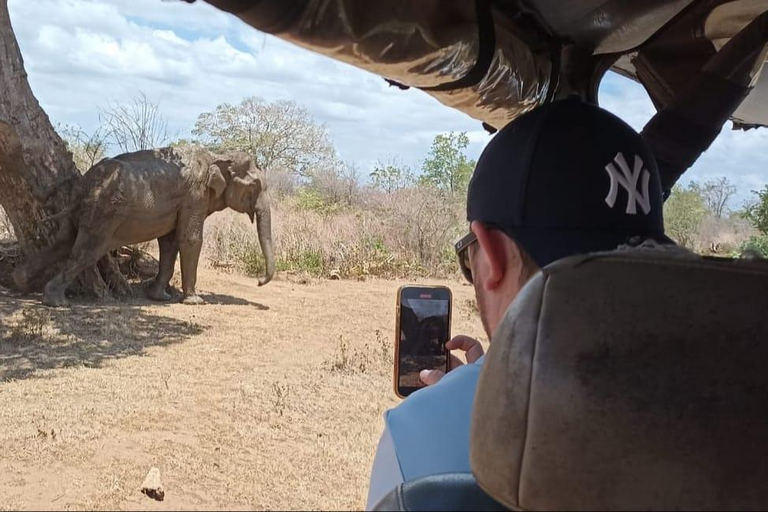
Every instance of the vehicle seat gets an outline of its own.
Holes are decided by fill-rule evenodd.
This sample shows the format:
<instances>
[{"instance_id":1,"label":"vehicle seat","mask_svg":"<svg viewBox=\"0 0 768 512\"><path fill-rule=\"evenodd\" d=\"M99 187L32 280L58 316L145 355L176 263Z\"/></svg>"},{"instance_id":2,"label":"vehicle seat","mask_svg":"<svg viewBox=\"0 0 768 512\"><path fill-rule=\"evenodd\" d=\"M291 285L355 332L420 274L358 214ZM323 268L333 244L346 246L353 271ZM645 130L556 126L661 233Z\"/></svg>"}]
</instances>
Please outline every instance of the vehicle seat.
<instances>
[{"instance_id":1,"label":"vehicle seat","mask_svg":"<svg viewBox=\"0 0 768 512\"><path fill-rule=\"evenodd\" d=\"M373 511L484 511L492 512L508 510L479 488L472 473L445 473L421 478L401 484L387 495L374 507Z\"/></svg>"},{"instance_id":2,"label":"vehicle seat","mask_svg":"<svg viewBox=\"0 0 768 512\"><path fill-rule=\"evenodd\" d=\"M480 487L507 507L526 510L768 509L768 264L764 261L716 260L699 257L678 249L640 249L573 257L553 263L531 280L515 301L493 339L478 385L471 432L471 467Z\"/></svg>"},{"instance_id":3,"label":"vehicle seat","mask_svg":"<svg viewBox=\"0 0 768 512\"><path fill-rule=\"evenodd\" d=\"M505 507L521 510L692 509L768 509L768 261L706 259L676 248L640 248L568 258L551 264L529 282L513 304L493 339L479 382L472 424L471 465L481 492L470 475L436 475L402 485L381 502L375 510L499 510Z\"/></svg>"}]
</instances>

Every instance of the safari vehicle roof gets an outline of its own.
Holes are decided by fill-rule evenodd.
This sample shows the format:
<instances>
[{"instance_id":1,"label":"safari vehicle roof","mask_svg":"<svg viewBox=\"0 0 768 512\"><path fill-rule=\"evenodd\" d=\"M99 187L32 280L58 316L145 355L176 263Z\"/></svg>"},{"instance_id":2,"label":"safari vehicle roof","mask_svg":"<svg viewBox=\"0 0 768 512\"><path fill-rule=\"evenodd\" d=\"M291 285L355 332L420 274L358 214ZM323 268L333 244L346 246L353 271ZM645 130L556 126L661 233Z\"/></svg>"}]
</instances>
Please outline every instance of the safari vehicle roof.
<instances>
[{"instance_id":1,"label":"safari vehicle roof","mask_svg":"<svg viewBox=\"0 0 768 512\"><path fill-rule=\"evenodd\" d=\"M669 187L710 144L728 117L736 130L768 125L768 72L764 71L766 33L768 0L394 0L205 0L215 6L232 13L254 27L308 49L380 75L396 86L420 88L446 105L459 110L484 123L491 132L523 113L574 92L595 103L599 82L610 68L643 84L658 111L677 110L650 134L650 143L661 160L660 167ZM709 134L698 133L699 140L676 140L672 147L660 140L679 131L680 113ZM748 25L752 28L750 37L744 37L720 63L715 57L721 49ZM736 92L718 81L702 81L701 73L707 71L738 84L744 91ZM692 105L682 105L692 89L712 88Z\"/></svg>"}]
</instances>

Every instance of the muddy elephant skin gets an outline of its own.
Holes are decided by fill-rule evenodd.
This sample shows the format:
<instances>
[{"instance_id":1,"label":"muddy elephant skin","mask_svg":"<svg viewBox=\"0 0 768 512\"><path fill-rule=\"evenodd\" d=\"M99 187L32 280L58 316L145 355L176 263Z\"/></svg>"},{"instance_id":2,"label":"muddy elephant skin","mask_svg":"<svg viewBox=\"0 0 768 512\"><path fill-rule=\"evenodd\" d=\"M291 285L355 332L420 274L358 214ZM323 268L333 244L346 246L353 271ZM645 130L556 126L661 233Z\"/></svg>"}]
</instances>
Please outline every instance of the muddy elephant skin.
<instances>
[{"instance_id":1,"label":"muddy elephant skin","mask_svg":"<svg viewBox=\"0 0 768 512\"><path fill-rule=\"evenodd\" d=\"M266 261L266 272L259 285L265 284L271 280L275 271L271 231L271 217L264 173L245 152L217 156L197 146L183 148L165 148L129 153L102 160L88 171L78 185L77 199L72 206L51 218L59 217L60 231L57 241L52 247L30 258L15 270L14 279L21 290L28 289L31 278L44 272L54 264L66 258L62 270L45 284L43 302L51 306L66 305L65 291L81 272L95 268L96 262L111 250L122 246L158 239L160 262L158 274L148 287L148 295L155 300L169 300L168 288L177 256L181 257L183 302L193 304L202 302L195 289L197 268L202 246L204 220L212 213L228 207L248 215L253 223L255 217L261 247Z\"/></svg>"}]
</instances>

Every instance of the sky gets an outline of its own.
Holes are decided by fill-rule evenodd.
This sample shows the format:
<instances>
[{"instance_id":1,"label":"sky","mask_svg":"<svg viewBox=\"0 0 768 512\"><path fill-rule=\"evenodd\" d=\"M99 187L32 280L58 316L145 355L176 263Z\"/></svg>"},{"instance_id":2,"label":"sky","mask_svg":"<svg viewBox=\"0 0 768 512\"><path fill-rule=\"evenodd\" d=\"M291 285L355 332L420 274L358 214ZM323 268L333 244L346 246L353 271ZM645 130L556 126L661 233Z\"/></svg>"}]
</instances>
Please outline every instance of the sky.
<instances>
[{"instance_id":1,"label":"sky","mask_svg":"<svg viewBox=\"0 0 768 512\"><path fill-rule=\"evenodd\" d=\"M98 107L129 100L142 92L159 104L174 136L188 137L198 115L224 102L235 103L252 94L270 101L285 99L303 104L318 122L325 124L341 158L356 165L367 174L377 162L395 159L418 170L436 134L452 131L467 131L470 140L469 157L477 158L490 137L475 119L444 106L419 90L402 91L387 85L382 78L310 52L254 30L236 18L199 1L193 4L172 0L8 0L11 17L33 91L54 123L77 125L89 133L98 126ZM735 208L750 196L750 191L768 183L768 129L733 132L728 124L714 144L682 179L706 180L726 176L738 186ZM610 72L601 85L600 104L639 130L655 111L641 86Z\"/></svg>"}]
</instances>

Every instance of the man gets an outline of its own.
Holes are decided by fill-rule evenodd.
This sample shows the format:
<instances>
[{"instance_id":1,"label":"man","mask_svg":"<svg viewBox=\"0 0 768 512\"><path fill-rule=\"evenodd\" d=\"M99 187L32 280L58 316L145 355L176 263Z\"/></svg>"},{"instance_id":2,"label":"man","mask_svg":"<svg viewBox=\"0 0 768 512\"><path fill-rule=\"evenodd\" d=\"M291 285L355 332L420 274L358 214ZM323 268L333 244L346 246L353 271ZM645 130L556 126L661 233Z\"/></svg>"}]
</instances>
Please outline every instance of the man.
<instances>
[{"instance_id":1,"label":"man","mask_svg":"<svg viewBox=\"0 0 768 512\"><path fill-rule=\"evenodd\" d=\"M474 286L483 327L491 340L512 301L535 271L560 258L582 253L613 249L635 238L671 243L663 234L662 191L655 161L639 135L618 118L601 109L572 98L546 105L513 121L492 138L479 160L468 189L467 216L472 231L455 245L463 273ZM465 350L469 364L463 366L452 356L454 369L444 377L440 371L423 371L420 378L427 384L434 384L415 393L385 415L385 427L374 462L368 500L369 509L400 483L424 476L448 472L469 472L469 427L476 384L481 368L483 351L478 341L459 335L445 345L450 350Z\"/></svg>"}]
</instances>

